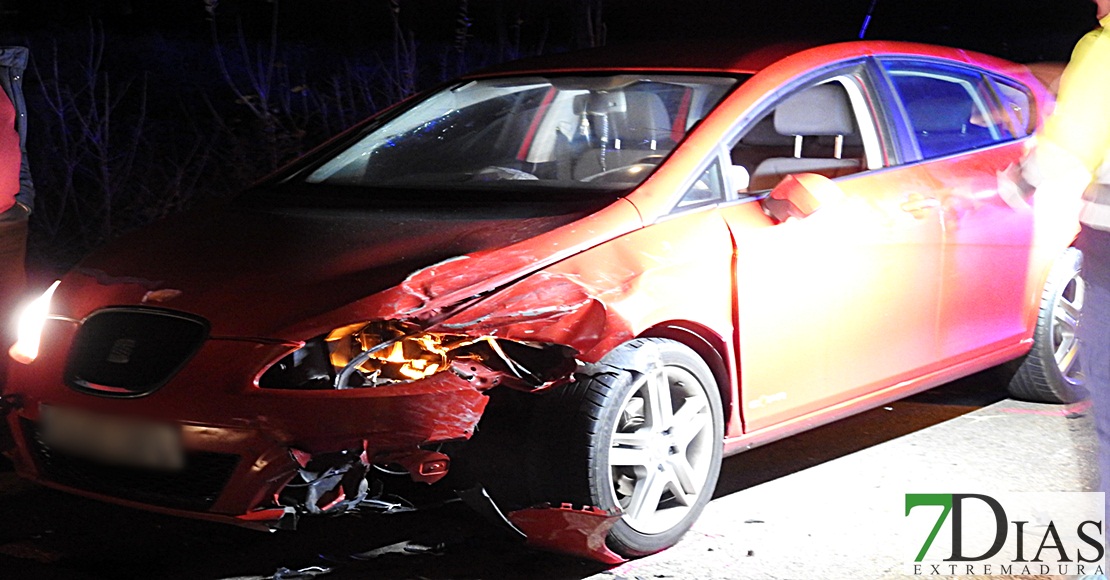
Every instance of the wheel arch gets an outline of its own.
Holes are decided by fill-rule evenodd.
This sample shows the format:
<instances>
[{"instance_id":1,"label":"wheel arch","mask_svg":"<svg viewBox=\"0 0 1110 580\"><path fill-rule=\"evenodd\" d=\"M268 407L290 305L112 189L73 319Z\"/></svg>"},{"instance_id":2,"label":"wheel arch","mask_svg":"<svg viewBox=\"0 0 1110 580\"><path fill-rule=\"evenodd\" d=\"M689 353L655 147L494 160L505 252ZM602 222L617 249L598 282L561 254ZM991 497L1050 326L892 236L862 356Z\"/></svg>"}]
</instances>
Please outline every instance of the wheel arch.
<instances>
[{"instance_id":1,"label":"wheel arch","mask_svg":"<svg viewBox=\"0 0 1110 580\"><path fill-rule=\"evenodd\" d=\"M732 366L728 342L712 330L702 325L687 321L665 321L657 324L640 333L636 338L663 338L676 341L692 349L709 367L716 381L720 397L726 437L729 432L734 417L733 406L738 399L738 393L734 387L734 370Z\"/></svg>"}]
</instances>

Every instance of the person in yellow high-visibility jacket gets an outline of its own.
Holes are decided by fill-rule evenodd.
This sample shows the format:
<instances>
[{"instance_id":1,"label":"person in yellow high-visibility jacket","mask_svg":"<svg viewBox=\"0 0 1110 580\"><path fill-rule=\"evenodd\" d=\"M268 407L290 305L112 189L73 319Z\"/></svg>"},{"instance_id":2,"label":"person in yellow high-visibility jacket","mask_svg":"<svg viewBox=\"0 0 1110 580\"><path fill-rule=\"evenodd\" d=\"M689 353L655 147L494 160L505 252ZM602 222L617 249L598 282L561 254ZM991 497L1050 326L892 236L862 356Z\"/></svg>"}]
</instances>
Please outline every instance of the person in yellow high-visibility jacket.
<instances>
[{"instance_id":1,"label":"person in yellow high-visibility jacket","mask_svg":"<svg viewBox=\"0 0 1110 580\"><path fill-rule=\"evenodd\" d=\"M1036 145L1023 164L1022 176L1034 188L1034 211L1068 217L1073 228L1077 213L1082 227L1074 245L1083 252L1082 276L1085 283L1081 318L1076 331L1082 346L1081 361L1087 389L1094 404L1094 414L1098 433L1101 491L1110 491L1110 0L1095 0L1100 26L1083 37L1076 46L1061 79L1056 107L1037 136Z\"/></svg>"}]
</instances>

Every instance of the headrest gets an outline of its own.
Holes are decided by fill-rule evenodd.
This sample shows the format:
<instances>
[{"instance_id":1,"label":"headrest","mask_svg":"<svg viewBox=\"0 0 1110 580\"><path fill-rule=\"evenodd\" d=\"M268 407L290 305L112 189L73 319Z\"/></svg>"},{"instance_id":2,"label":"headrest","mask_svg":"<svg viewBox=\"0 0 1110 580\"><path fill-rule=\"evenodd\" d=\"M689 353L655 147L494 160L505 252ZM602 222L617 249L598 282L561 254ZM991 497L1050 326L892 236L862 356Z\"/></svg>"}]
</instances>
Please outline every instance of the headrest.
<instances>
[{"instance_id":1,"label":"headrest","mask_svg":"<svg viewBox=\"0 0 1110 580\"><path fill-rule=\"evenodd\" d=\"M970 99L965 92L960 95L934 96L915 100L906 103L907 112L914 129L920 131L952 133L962 131L970 119L972 107Z\"/></svg>"},{"instance_id":2,"label":"headrest","mask_svg":"<svg viewBox=\"0 0 1110 580\"><path fill-rule=\"evenodd\" d=\"M627 147L636 148L636 142L648 143L654 141L663 146L663 142L669 139L672 129L670 117L662 100L658 95L645 91L616 91L612 92L594 92L575 96L573 105L575 114L606 115L609 121L609 137L621 139Z\"/></svg>"},{"instance_id":3,"label":"headrest","mask_svg":"<svg viewBox=\"0 0 1110 580\"><path fill-rule=\"evenodd\" d=\"M748 130L744 137L740 140L744 145L764 147L776 146L785 147L792 147L794 143L793 135L780 135L775 129L773 115L767 115Z\"/></svg>"},{"instance_id":4,"label":"headrest","mask_svg":"<svg viewBox=\"0 0 1110 580\"><path fill-rule=\"evenodd\" d=\"M628 106L626 102L624 91L617 91L615 92L592 92L575 96L573 104L575 114L579 115L583 113L594 114L606 114L614 112L622 112L626 111Z\"/></svg>"},{"instance_id":5,"label":"headrest","mask_svg":"<svg viewBox=\"0 0 1110 580\"><path fill-rule=\"evenodd\" d=\"M838 84L828 83L809 88L790 97L776 108L774 114L774 124L776 132L783 135L823 136L824 135L847 135L855 132L855 126L852 110L845 89Z\"/></svg>"},{"instance_id":6,"label":"headrest","mask_svg":"<svg viewBox=\"0 0 1110 580\"><path fill-rule=\"evenodd\" d=\"M669 138L672 129L670 117L660 97L653 93L641 91L630 91L623 94L627 109L624 115L613 115L614 128L616 135L623 139L632 140L654 140L661 141Z\"/></svg>"}]
</instances>

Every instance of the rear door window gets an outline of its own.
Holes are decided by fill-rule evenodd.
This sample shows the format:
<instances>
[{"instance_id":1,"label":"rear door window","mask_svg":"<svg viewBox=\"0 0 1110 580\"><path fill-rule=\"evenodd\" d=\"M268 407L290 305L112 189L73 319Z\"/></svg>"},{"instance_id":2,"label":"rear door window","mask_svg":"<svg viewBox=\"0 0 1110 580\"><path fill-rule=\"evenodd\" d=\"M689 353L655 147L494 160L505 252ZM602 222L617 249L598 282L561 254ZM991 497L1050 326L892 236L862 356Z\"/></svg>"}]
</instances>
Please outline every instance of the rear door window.
<instances>
[{"instance_id":1,"label":"rear door window","mask_svg":"<svg viewBox=\"0 0 1110 580\"><path fill-rule=\"evenodd\" d=\"M978 71L940 64L895 60L883 62L895 92L899 97L906 121L915 138L922 159L931 159L971 150L1013 139L1015 135L1008 117L1002 115L984 76Z\"/></svg>"}]
</instances>

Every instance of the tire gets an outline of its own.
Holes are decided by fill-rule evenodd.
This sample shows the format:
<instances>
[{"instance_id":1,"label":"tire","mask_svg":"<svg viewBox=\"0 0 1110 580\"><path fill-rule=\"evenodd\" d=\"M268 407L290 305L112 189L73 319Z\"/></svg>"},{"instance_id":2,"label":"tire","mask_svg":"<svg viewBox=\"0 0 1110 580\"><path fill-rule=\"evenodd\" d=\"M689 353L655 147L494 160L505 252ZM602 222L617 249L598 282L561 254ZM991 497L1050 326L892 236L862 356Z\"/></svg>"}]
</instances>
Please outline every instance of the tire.
<instances>
[{"instance_id":1,"label":"tire","mask_svg":"<svg viewBox=\"0 0 1110 580\"><path fill-rule=\"evenodd\" d=\"M718 387L708 366L692 349L672 340L651 338L633 340L615 349L598 364L588 366L576 376L576 381L543 396L536 408L534 449L542 450L543 466L532 471L533 487L543 501L594 506L623 515L610 531L606 542L612 551L626 557L639 557L665 549L679 542L711 498L719 473L722 453L723 417Z\"/></svg>"},{"instance_id":2,"label":"tire","mask_svg":"<svg viewBox=\"0 0 1110 580\"><path fill-rule=\"evenodd\" d=\"M1075 332L1083 306L1085 286L1081 274L1083 259L1082 252L1075 248L1068 248L1053 265L1042 294L1034 336L1034 344L1009 382L1009 393L1016 398L1042 403L1072 403L1087 396L1080 363L1081 353Z\"/></svg>"}]
</instances>

